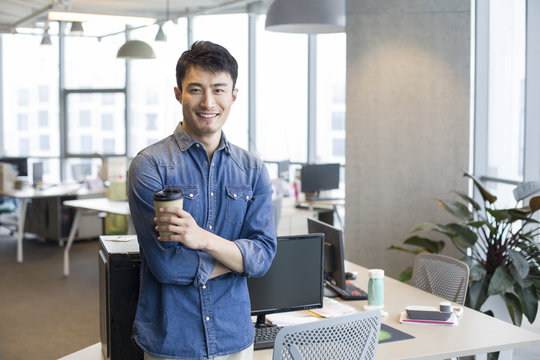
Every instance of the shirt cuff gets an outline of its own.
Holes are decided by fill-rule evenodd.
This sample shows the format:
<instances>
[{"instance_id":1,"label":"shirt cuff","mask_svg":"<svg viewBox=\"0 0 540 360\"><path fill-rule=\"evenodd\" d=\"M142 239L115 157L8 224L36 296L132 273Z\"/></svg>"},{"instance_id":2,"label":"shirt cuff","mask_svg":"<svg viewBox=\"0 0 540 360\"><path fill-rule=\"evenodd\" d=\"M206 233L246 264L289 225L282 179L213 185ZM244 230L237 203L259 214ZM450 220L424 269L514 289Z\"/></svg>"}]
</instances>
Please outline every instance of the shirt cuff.
<instances>
[{"instance_id":1,"label":"shirt cuff","mask_svg":"<svg viewBox=\"0 0 540 360\"><path fill-rule=\"evenodd\" d=\"M199 251L198 254L199 259L199 263L196 275L194 279L193 286L198 287L206 284L208 280L216 265L216 261L214 257L207 253L203 251Z\"/></svg>"}]
</instances>

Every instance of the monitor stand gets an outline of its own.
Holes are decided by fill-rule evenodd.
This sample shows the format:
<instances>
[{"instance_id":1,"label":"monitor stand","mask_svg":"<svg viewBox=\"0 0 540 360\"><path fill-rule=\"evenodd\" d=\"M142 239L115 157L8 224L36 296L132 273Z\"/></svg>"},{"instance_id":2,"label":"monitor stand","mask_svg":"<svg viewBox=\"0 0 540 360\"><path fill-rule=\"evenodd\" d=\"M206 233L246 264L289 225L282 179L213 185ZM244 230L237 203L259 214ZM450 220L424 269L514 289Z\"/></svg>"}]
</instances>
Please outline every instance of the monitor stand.
<instances>
[{"instance_id":1,"label":"monitor stand","mask_svg":"<svg viewBox=\"0 0 540 360\"><path fill-rule=\"evenodd\" d=\"M254 325L257 328L271 327L272 325L271 323L267 323L266 320L265 315L263 314L261 315L257 315L256 321Z\"/></svg>"},{"instance_id":2,"label":"monitor stand","mask_svg":"<svg viewBox=\"0 0 540 360\"><path fill-rule=\"evenodd\" d=\"M323 289L323 296L326 297L332 298L340 296L336 292L327 286L325 285Z\"/></svg>"}]
</instances>

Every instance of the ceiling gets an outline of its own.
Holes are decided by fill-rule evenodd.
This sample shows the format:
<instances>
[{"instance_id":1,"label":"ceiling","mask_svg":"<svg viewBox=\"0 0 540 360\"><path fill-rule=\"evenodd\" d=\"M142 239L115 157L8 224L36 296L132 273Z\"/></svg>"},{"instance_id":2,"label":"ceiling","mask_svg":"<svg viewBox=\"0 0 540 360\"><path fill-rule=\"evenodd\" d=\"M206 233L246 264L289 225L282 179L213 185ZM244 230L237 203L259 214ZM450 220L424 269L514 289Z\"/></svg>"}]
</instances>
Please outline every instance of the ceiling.
<instances>
[{"instance_id":1,"label":"ceiling","mask_svg":"<svg viewBox=\"0 0 540 360\"><path fill-rule=\"evenodd\" d=\"M210 13L245 12L249 5L261 12L265 9L272 0L0 0L0 32L16 32L16 28L23 27L43 27L45 22L48 10L68 11L100 14L150 17L163 20L167 18L167 5L169 9L169 20L192 14Z\"/></svg>"}]
</instances>

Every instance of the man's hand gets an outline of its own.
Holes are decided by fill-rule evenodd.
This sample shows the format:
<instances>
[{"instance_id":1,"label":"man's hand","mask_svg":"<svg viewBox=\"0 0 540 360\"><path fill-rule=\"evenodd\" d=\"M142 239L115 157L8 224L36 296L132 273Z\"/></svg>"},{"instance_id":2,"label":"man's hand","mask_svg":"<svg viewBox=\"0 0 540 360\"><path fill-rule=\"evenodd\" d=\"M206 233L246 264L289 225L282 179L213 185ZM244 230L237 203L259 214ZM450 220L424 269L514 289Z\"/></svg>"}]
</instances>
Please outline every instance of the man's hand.
<instances>
[{"instance_id":1,"label":"man's hand","mask_svg":"<svg viewBox=\"0 0 540 360\"><path fill-rule=\"evenodd\" d=\"M201 228L189 213L177 207L166 207L160 209L160 212L170 214L170 216L162 216L154 218L157 223L156 230L159 232L170 232L174 234L170 235L160 235L157 240L164 241L176 241L181 243L188 248L202 250L213 256L216 260L216 266L210 278L218 276L231 270L241 273L244 271L243 256L238 247L234 242L223 238Z\"/></svg>"},{"instance_id":2,"label":"man's hand","mask_svg":"<svg viewBox=\"0 0 540 360\"><path fill-rule=\"evenodd\" d=\"M159 209L162 213L171 214L168 216L162 216L154 218L157 223L156 230L161 233L164 232L174 233L171 235L160 235L157 240L164 241L176 241L181 243L187 247L193 249L205 249L209 233L198 226L198 225L191 215L191 214L177 207L167 207Z\"/></svg>"}]
</instances>

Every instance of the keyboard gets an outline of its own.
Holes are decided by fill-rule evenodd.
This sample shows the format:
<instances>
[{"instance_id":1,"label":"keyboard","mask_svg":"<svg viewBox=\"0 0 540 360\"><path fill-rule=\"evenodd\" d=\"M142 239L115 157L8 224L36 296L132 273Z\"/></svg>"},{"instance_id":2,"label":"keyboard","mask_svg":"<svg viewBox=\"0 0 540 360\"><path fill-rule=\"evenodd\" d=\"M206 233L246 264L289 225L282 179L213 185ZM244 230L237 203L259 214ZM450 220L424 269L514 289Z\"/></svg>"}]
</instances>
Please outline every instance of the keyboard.
<instances>
[{"instance_id":1,"label":"keyboard","mask_svg":"<svg viewBox=\"0 0 540 360\"><path fill-rule=\"evenodd\" d=\"M336 292L338 296L345 300L367 300L368 296L366 292L352 284L350 281L346 281L346 290L344 290L339 287L328 281L325 281L325 286Z\"/></svg>"},{"instance_id":2,"label":"keyboard","mask_svg":"<svg viewBox=\"0 0 540 360\"><path fill-rule=\"evenodd\" d=\"M255 327L254 349L258 349L273 348L275 338L277 334L282 327L278 326L269 325L264 327Z\"/></svg>"}]
</instances>

